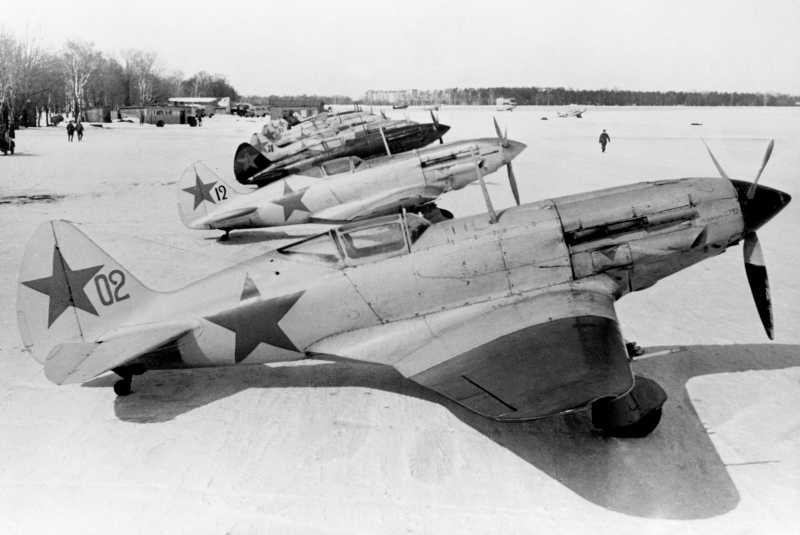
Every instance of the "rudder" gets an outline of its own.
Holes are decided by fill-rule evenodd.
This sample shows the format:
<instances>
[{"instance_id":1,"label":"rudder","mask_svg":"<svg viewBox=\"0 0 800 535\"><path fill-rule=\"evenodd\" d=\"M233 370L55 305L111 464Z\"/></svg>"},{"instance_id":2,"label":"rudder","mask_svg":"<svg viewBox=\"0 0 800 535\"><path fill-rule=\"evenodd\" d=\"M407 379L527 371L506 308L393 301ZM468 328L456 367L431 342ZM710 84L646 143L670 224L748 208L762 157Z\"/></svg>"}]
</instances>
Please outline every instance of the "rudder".
<instances>
[{"instance_id":1,"label":"rudder","mask_svg":"<svg viewBox=\"0 0 800 535\"><path fill-rule=\"evenodd\" d=\"M18 325L23 342L37 361L43 363L51 349L58 344L90 342L105 332L120 325L154 299L158 294L147 288L75 227L65 221L50 221L40 226L27 245L20 272L17 296L17 311Z\"/></svg>"},{"instance_id":2,"label":"rudder","mask_svg":"<svg viewBox=\"0 0 800 535\"><path fill-rule=\"evenodd\" d=\"M234 176L239 183L248 184L252 182L252 177L270 166L272 162L249 143L241 143L236 151L234 159Z\"/></svg>"},{"instance_id":3,"label":"rudder","mask_svg":"<svg viewBox=\"0 0 800 535\"><path fill-rule=\"evenodd\" d=\"M178 209L182 222L188 227L194 229L210 229L211 227L203 223L209 214L232 199L242 195L227 183L202 162L197 162L188 166L180 179L177 193L178 199Z\"/></svg>"}]
</instances>

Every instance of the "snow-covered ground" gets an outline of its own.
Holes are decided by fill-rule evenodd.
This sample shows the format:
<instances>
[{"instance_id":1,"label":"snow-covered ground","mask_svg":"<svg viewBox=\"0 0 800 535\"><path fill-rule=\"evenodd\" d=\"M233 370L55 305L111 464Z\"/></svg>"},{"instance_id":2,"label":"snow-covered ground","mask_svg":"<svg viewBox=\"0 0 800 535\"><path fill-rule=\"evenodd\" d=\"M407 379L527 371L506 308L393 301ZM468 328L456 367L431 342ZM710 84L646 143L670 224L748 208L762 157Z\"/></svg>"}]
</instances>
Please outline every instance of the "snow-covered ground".
<instances>
[{"instance_id":1,"label":"snow-covered ground","mask_svg":"<svg viewBox=\"0 0 800 535\"><path fill-rule=\"evenodd\" d=\"M475 416L384 367L337 363L149 373L134 380L134 395L118 399L111 389L113 376L100 377L82 386L56 387L45 379L40 366L23 352L15 320L16 283L23 249L36 227L47 219L69 219L149 287L172 290L277 245L249 232L220 244L217 232L189 231L179 221L176 205L177 180L185 167L199 158L230 178L233 152L262 122L216 116L197 128L117 123L87 130L83 143L67 143L64 127L23 130L17 134L17 155L0 158L0 488L0 533L481 533L581 532L596 533L794 533L800 520L800 352L799 211L794 203L759 232L770 275L776 330L776 342L768 342L754 307L738 249L687 270L647 290L624 298L617 307L626 337L646 346L691 345L689 351L636 364L636 372L657 380L670 395L660 428L643 440L602 439L582 414L522 424L500 424ZM555 109L528 107L501 114L490 108L444 107L438 117L453 128L444 141L493 136L492 114L514 139L530 145L514 162L523 202L645 180L717 175L699 137L703 136L730 177L753 180L770 138L777 143L761 182L797 196L800 161L800 109L634 108L589 108L583 119L557 119ZM485 210L479 188L471 187L447 196L440 204L459 216ZM496 208L513 203L503 169L489 181ZM596 139L607 128L612 142L602 154ZM411 108L409 118L423 121L428 113Z\"/></svg>"}]
</instances>

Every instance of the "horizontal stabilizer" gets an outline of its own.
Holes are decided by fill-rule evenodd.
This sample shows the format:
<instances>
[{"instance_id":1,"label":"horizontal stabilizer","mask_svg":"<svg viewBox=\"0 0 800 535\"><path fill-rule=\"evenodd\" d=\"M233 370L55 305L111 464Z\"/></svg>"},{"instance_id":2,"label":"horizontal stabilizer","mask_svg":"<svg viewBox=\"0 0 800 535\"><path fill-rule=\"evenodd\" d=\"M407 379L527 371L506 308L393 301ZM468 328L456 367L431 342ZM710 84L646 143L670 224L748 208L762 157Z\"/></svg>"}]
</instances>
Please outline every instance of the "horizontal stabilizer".
<instances>
[{"instance_id":1,"label":"horizontal stabilizer","mask_svg":"<svg viewBox=\"0 0 800 535\"><path fill-rule=\"evenodd\" d=\"M55 384L69 384L85 382L105 372L121 366L167 343L175 340L195 330L203 329L199 320L189 319L173 322L168 322L117 329L106 334L98 342L80 343L66 343L55 346L47 356L45 364L45 376Z\"/></svg>"},{"instance_id":2,"label":"horizontal stabilizer","mask_svg":"<svg viewBox=\"0 0 800 535\"><path fill-rule=\"evenodd\" d=\"M212 214L206 222L205 224L214 225L249 215L257 211L257 207L246 207L217 214Z\"/></svg>"}]
</instances>

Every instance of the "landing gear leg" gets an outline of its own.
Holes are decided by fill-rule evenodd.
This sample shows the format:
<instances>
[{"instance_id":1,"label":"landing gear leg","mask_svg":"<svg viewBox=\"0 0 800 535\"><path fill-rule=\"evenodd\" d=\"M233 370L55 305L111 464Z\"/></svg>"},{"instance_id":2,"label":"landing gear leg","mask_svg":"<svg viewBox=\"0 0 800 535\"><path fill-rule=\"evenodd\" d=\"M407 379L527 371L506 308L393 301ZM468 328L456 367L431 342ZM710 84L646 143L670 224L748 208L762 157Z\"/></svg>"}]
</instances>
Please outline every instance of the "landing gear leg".
<instances>
[{"instance_id":1,"label":"landing gear leg","mask_svg":"<svg viewBox=\"0 0 800 535\"><path fill-rule=\"evenodd\" d=\"M132 386L132 377L135 375L142 375L146 370L142 365L138 364L129 365L111 370L122 378L114 384L114 391L117 395L122 397L130 394Z\"/></svg>"},{"instance_id":2,"label":"landing gear leg","mask_svg":"<svg viewBox=\"0 0 800 535\"><path fill-rule=\"evenodd\" d=\"M597 403L592 408L592 424L608 436L623 438L642 438L648 435L656 428L660 421L662 413L662 407L667 399L667 394L656 382L641 376L635 376L635 386L627 395L615 400Z\"/></svg>"},{"instance_id":3,"label":"landing gear leg","mask_svg":"<svg viewBox=\"0 0 800 535\"><path fill-rule=\"evenodd\" d=\"M634 342L626 342L626 349L630 358L642 355L646 352Z\"/></svg>"},{"instance_id":4,"label":"landing gear leg","mask_svg":"<svg viewBox=\"0 0 800 535\"><path fill-rule=\"evenodd\" d=\"M224 242L229 240L229 237L230 231L225 231L225 234L223 235L219 238L221 242Z\"/></svg>"}]
</instances>

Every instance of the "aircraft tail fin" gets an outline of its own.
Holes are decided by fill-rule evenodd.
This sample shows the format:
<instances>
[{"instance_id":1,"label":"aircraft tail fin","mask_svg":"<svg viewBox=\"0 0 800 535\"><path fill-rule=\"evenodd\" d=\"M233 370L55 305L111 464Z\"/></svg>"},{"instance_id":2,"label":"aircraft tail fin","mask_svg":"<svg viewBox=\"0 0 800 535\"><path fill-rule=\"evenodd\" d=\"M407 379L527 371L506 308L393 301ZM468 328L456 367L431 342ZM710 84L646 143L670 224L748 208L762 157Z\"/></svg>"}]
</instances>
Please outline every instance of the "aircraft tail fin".
<instances>
[{"instance_id":1,"label":"aircraft tail fin","mask_svg":"<svg viewBox=\"0 0 800 535\"><path fill-rule=\"evenodd\" d=\"M249 143L241 143L236 151L234 161L234 176L239 183L248 184L252 182L252 177L270 166L272 162Z\"/></svg>"},{"instance_id":2,"label":"aircraft tail fin","mask_svg":"<svg viewBox=\"0 0 800 535\"><path fill-rule=\"evenodd\" d=\"M178 187L178 210L182 221L188 228L199 229L213 228L201 222L210 214L233 199L242 195L202 162L197 162L188 166L182 175Z\"/></svg>"},{"instance_id":3,"label":"aircraft tail fin","mask_svg":"<svg viewBox=\"0 0 800 535\"><path fill-rule=\"evenodd\" d=\"M97 337L139 314L157 298L159 294L147 288L74 226L64 221L51 221L41 225L28 243L22 262L17 293L17 318L22 341L37 361L43 364L50 350L60 344L94 342Z\"/></svg>"}]
</instances>

